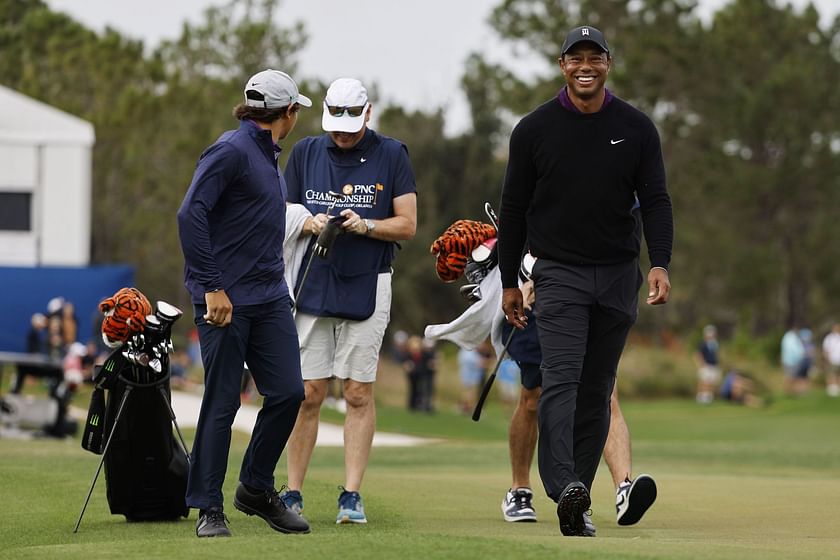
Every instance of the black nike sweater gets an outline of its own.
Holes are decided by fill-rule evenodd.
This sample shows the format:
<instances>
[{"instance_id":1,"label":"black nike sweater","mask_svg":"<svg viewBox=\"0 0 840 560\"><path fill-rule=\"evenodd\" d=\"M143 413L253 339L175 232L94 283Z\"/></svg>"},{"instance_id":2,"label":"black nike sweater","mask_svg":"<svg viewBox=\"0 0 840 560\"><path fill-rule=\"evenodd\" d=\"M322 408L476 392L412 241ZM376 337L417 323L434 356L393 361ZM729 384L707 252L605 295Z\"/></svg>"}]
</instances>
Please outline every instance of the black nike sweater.
<instances>
[{"instance_id":1,"label":"black nike sweater","mask_svg":"<svg viewBox=\"0 0 840 560\"><path fill-rule=\"evenodd\" d=\"M575 113L564 108L556 97L523 118L513 130L500 210L499 261L504 288L516 287L522 252L527 239L531 253L536 257L577 265L615 264L637 258L640 251L640 239L632 210L638 197L646 242L652 266L667 268L670 262L673 239L673 221L671 203L667 190L659 136L653 123L646 115L616 96L605 108L595 113Z\"/></svg>"}]
</instances>

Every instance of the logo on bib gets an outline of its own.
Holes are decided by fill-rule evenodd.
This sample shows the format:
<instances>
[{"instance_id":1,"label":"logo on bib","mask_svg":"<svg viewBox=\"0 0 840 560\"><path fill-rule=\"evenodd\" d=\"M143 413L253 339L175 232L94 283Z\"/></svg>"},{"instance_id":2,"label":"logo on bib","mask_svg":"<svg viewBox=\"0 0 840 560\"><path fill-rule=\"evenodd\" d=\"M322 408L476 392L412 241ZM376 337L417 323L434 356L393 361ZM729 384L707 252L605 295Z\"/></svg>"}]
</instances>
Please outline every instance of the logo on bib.
<instances>
[{"instance_id":1,"label":"logo on bib","mask_svg":"<svg viewBox=\"0 0 840 560\"><path fill-rule=\"evenodd\" d=\"M341 193L345 196L335 203L335 208L372 208L376 205L379 192L384 190L384 185L380 183L373 184L346 184L341 187ZM333 203L333 199L324 192L311 188L304 191L305 204L312 206L322 206L326 208Z\"/></svg>"}]
</instances>

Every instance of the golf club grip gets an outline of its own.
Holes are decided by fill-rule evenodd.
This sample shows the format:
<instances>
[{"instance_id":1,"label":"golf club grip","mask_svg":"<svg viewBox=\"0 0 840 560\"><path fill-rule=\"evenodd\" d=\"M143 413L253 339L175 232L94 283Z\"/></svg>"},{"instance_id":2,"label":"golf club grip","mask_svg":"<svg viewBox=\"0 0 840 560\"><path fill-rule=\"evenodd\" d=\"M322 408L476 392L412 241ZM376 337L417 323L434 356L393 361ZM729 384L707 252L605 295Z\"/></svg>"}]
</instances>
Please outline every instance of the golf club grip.
<instances>
[{"instance_id":1,"label":"golf club grip","mask_svg":"<svg viewBox=\"0 0 840 560\"><path fill-rule=\"evenodd\" d=\"M489 394L496 376L494 371L488 378L485 383L472 415L472 420L477 422L480 418L484 403L487 398Z\"/></svg>"}]
</instances>

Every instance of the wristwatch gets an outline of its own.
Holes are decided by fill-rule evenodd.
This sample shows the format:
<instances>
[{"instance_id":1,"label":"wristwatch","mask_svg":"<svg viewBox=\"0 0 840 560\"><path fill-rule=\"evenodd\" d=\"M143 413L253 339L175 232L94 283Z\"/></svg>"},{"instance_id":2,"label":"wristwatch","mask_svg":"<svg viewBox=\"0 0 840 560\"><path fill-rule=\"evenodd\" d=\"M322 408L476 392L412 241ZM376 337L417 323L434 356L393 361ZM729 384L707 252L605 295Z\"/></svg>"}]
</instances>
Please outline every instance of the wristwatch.
<instances>
[{"instance_id":1,"label":"wristwatch","mask_svg":"<svg viewBox=\"0 0 840 560\"><path fill-rule=\"evenodd\" d=\"M373 221L369 219L364 219L365 227L366 225L366 230L365 235L371 235L375 228L375 225Z\"/></svg>"}]
</instances>

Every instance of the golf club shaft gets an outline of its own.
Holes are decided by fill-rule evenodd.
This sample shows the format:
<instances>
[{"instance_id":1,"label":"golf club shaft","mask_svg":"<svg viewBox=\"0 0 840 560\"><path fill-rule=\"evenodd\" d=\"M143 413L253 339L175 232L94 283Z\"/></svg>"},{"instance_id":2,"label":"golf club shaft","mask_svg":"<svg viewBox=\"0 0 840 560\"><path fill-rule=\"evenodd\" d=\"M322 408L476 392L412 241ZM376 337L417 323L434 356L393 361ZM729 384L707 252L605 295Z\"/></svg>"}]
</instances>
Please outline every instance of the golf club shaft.
<instances>
[{"instance_id":1,"label":"golf club shaft","mask_svg":"<svg viewBox=\"0 0 840 560\"><path fill-rule=\"evenodd\" d=\"M300 282L298 283L297 288L294 293L294 300L292 308L293 313L296 311L298 299L307 278L315 253L314 248L310 254L307 264ZM329 190L329 194L334 198L325 213L329 219L331 211L333 210L335 205L339 200L344 198L344 195L342 195Z\"/></svg>"},{"instance_id":2,"label":"golf club shaft","mask_svg":"<svg viewBox=\"0 0 840 560\"><path fill-rule=\"evenodd\" d=\"M480 396L473 413L472 418L473 421L479 421L484 403L488 396L500 366L506 355L511 341L517 329L513 328L505 343L501 353L498 357L496 364L493 371L486 381L484 385Z\"/></svg>"}]
</instances>

